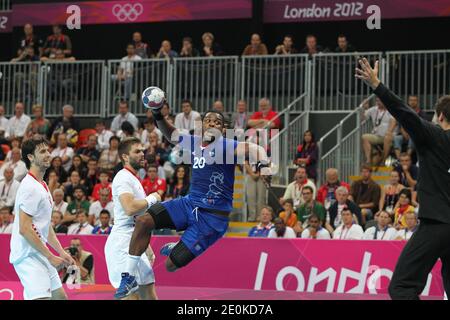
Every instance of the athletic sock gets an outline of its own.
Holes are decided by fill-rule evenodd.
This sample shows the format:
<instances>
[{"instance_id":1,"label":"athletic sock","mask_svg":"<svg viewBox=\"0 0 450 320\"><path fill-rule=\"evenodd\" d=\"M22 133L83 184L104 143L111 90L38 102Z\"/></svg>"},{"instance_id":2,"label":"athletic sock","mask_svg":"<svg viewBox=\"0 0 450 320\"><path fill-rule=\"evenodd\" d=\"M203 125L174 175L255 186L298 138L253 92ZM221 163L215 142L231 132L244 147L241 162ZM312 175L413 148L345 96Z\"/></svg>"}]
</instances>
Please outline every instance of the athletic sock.
<instances>
[{"instance_id":1,"label":"athletic sock","mask_svg":"<svg viewBox=\"0 0 450 320\"><path fill-rule=\"evenodd\" d=\"M127 258L126 268L125 272L129 273L130 275L135 276L137 268L139 262L141 257L139 256L135 256L128 254L128 260Z\"/></svg>"}]
</instances>

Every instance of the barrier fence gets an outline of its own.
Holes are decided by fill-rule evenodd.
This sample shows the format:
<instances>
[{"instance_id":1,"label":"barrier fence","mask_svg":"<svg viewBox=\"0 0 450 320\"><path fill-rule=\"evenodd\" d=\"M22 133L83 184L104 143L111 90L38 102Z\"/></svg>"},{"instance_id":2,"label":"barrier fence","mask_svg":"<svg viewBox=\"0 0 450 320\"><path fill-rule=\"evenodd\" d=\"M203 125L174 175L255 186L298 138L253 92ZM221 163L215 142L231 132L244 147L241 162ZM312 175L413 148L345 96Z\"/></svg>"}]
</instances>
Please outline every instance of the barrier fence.
<instances>
[{"instance_id":1,"label":"barrier fence","mask_svg":"<svg viewBox=\"0 0 450 320\"><path fill-rule=\"evenodd\" d=\"M232 112L238 99L246 99L250 114L258 109L258 100L263 97L269 98L275 110L282 111L299 96L306 94L305 98L291 110L296 112L332 110L336 111L353 110L370 93L370 89L354 77L354 71L359 57L366 57L372 62L380 60L380 77L387 85L404 98L410 94L418 94L422 109L431 110L438 97L450 91L450 50L386 52L385 59L381 52L348 53L344 54L322 53L309 57L303 54L280 56L231 56L206 58L147 59L136 61L111 60L107 61L35 62L0 63L0 101L6 108L7 114L12 114L14 101L23 100L29 112L33 103L43 103L46 116L60 115L62 104L72 103L78 116L96 116L111 117L116 114L118 101L123 99L129 102L131 112L142 115L146 112L141 106L140 97L143 90L150 85L158 86L165 90L173 112L180 112L182 99L192 100L195 109L201 112L210 109L216 99L224 102L226 112Z\"/></svg>"}]
</instances>

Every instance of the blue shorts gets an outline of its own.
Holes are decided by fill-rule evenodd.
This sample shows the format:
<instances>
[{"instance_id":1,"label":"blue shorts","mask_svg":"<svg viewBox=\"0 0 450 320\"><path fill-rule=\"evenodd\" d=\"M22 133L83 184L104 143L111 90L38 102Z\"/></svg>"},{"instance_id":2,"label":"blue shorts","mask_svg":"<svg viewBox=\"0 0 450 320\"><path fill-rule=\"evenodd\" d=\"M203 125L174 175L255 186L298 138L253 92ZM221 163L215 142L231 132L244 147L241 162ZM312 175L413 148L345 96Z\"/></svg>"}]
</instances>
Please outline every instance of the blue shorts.
<instances>
[{"instance_id":1,"label":"blue shorts","mask_svg":"<svg viewBox=\"0 0 450 320\"><path fill-rule=\"evenodd\" d=\"M216 215L206 211L207 210L194 206L188 196L187 196L171 200L165 201L161 203L167 210L175 226L177 231L184 231L181 240L195 256L198 256L211 246L224 235L227 230L229 221L228 217Z\"/></svg>"}]
</instances>

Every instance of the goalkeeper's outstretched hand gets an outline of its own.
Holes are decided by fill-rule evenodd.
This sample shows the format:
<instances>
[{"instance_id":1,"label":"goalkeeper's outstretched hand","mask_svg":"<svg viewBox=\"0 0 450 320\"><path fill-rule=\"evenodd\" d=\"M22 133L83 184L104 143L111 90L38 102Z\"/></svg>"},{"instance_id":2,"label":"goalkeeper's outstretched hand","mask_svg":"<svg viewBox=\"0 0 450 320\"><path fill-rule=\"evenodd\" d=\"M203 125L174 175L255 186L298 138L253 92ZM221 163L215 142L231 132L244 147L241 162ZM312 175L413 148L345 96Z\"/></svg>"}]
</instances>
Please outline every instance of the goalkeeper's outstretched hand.
<instances>
[{"instance_id":1,"label":"goalkeeper's outstretched hand","mask_svg":"<svg viewBox=\"0 0 450 320\"><path fill-rule=\"evenodd\" d=\"M355 69L356 71L355 77L362 80L369 86L373 89L376 89L380 83L381 82L378 77L379 67L379 62L377 61L376 60L374 68L371 67L367 59L363 58L364 59L359 59L358 61L360 65L361 69L357 68Z\"/></svg>"}]
</instances>

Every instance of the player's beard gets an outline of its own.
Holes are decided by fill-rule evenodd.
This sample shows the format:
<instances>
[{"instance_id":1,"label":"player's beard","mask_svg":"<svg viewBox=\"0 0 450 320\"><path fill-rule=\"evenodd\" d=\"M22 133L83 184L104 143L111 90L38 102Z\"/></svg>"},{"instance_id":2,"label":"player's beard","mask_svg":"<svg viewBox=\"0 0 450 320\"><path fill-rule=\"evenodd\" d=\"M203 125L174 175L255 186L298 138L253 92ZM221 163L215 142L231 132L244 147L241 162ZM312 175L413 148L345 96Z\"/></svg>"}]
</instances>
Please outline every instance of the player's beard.
<instances>
[{"instance_id":1,"label":"player's beard","mask_svg":"<svg viewBox=\"0 0 450 320\"><path fill-rule=\"evenodd\" d=\"M134 159L130 158L129 164L131 167L137 171L141 169L143 166L141 164L141 160L135 161Z\"/></svg>"}]
</instances>

